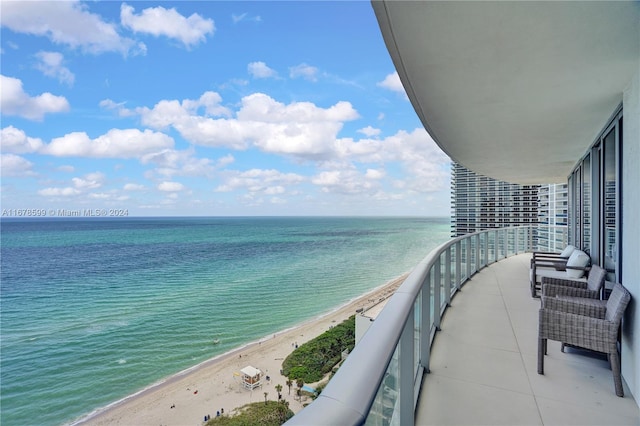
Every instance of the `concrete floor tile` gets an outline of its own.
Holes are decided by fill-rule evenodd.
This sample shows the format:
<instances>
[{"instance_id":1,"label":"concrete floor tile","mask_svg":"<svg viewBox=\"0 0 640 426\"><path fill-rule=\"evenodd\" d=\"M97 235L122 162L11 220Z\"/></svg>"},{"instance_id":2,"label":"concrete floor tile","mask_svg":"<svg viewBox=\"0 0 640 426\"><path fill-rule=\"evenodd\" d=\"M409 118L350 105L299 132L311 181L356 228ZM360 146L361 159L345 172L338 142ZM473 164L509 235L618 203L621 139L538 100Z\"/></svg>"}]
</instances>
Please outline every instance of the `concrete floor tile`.
<instances>
[{"instance_id":1,"label":"concrete floor tile","mask_svg":"<svg viewBox=\"0 0 640 426\"><path fill-rule=\"evenodd\" d=\"M537 326L540 301L530 296L528 277L530 254L523 254L497 262L482 270L472 278L454 298L443 319L440 330L436 335L430 358L430 374L426 374L417 408L416 424L423 425L545 424L550 425L640 425L640 411L637 403L626 389L624 399L615 395L611 369L605 357L572 350L562 354L559 342L548 341L548 353L545 357L545 375L537 375Z\"/></svg>"},{"instance_id":2,"label":"concrete floor tile","mask_svg":"<svg viewBox=\"0 0 640 426\"><path fill-rule=\"evenodd\" d=\"M416 414L416 425L537 425L542 424L533 396L454 379L447 377L427 375L423 387L418 410Z\"/></svg>"}]
</instances>

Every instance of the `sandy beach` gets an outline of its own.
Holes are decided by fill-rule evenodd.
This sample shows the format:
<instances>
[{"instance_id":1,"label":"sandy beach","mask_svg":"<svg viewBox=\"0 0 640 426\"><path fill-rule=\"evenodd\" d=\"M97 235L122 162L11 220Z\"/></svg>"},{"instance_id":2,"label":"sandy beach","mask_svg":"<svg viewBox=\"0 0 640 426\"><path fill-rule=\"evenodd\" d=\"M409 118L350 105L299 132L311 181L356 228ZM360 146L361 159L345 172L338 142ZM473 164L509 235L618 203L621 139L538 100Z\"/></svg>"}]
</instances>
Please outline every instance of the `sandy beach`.
<instances>
[{"instance_id":1,"label":"sandy beach","mask_svg":"<svg viewBox=\"0 0 640 426\"><path fill-rule=\"evenodd\" d=\"M343 321L360 309L367 309L376 304L385 302L407 276L403 275L347 304L333 312L289 330L266 337L259 341L207 361L191 369L172 376L162 382L95 413L75 424L91 425L203 425L205 415L216 416L217 411L223 411L225 415L232 414L233 410L251 402L264 401L266 391L268 400L277 400L276 384L282 385L282 397L290 403L290 408L296 413L310 400L299 402L295 396L296 387L292 385L291 394L286 385L286 378L280 374L283 360L299 345L321 334L332 326ZM241 387L238 376L233 375L246 366L252 366L261 370L270 380L263 379L263 387L250 391Z\"/></svg>"}]
</instances>

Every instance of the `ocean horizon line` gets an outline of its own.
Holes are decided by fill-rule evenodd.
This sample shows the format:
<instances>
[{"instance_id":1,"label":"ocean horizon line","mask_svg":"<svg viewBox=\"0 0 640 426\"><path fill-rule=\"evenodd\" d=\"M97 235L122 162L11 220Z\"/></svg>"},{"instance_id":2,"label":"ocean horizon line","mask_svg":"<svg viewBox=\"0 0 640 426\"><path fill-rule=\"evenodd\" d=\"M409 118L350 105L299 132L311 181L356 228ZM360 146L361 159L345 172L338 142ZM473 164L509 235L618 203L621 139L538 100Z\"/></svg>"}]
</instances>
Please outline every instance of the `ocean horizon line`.
<instances>
[{"instance_id":1,"label":"ocean horizon line","mask_svg":"<svg viewBox=\"0 0 640 426\"><path fill-rule=\"evenodd\" d=\"M164 215L152 215L148 216L144 215L108 216L24 216L11 216L3 215L0 219L0 221L9 220L7 221L26 220L115 220L138 219L206 219L263 218L267 219L270 218L302 218L319 219L326 218L347 219L351 218L392 219L396 218L401 219L451 219L451 216L434 216L412 215L212 215L208 216L200 215L180 215L176 216Z\"/></svg>"}]
</instances>

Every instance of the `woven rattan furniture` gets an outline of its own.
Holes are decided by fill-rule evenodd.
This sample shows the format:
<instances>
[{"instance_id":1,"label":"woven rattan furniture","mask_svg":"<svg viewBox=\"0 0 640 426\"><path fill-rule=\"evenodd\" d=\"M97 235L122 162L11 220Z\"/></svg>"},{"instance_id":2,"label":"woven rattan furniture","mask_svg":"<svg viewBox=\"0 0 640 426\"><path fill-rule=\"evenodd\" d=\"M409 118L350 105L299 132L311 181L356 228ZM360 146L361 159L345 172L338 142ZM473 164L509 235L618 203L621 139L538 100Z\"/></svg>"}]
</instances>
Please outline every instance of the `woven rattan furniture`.
<instances>
[{"instance_id":1,"label":"woven rattan furniture","mask_svg":"<svg viewBox=\"0 0 640 426\"><path fill-rule=\"evenodd\" d=\"M618 336L623 314L631 298L630 294L621 284L617 283L606 303L582 303L578 301L542 296L541 307L539 312L538 359L538 374L544 374L544 357L547 351L547 339L559 341L566 344L607 354L612 369L616 395L620 397L624 396L621 374L620 356L618 350Z\"/></svg>"},{"instance_id":2,"label":"woven rattan furniture","mask_svg":"<svg viewBox=\"0 0 640 426\"><path fill-rule=\"evenodd\" d=\"M542 287L542 277L548 277L584 281L588 280L583 275L588 272L590 268L590 259L588 255L580 250L575 249L568 259L557 259L531 258L530 267L530 284L532 297L538 297L538 292Z\"/></svg>"},{"instance_id":3,"label":"woven rattan furniture","mask_svg":"<svg viewBox=\"0 0 640 426\"><path fill-rule=\"evenodd\" d=\"M593 265L590 269L587 281L581 281L542 276L542 295L550 297L573 298L584 298L597 299L601 298L606 276L606 271L598 265Z\"/></svg>"}]
</instances>

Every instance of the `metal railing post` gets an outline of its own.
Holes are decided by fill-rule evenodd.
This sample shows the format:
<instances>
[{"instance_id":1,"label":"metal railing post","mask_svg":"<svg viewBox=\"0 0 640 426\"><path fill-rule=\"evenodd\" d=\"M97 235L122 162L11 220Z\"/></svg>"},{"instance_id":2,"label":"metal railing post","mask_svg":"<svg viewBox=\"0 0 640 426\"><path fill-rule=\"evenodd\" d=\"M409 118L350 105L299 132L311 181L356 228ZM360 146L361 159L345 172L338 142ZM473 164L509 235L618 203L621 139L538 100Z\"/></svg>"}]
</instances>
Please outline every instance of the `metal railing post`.
<instances>
[{"instance_id":1,"label":"metal railing post","mask_svg":"<svg viewBox=\"0 0 640 426\"><path fill-rule=\"evenodd\" d=\"M475 271L473 272L477 272L481 269L480 260L480 236L481 235L477 234L473 237L475 240L475 250L474 254L475 262Z\"/></svg>"},{"instance_id":2,"label":"metal railing post","mask_svg":"<svg viewBox=\"0 0 640 426\"><path fill-rule=\"evenodd\" d=\"M465 239L465 241L467 249L466 250L466 275L467 279L470 279L472 275L471 268L471 257L472 253L471 244L471 237Z\"/></svg>"},{"instance_id":3,"label":"metal railing post","mask_svg":"<svg viewBox=\"0 0 640 426\"><path fill-rule=\"evenodd\" d=\"M483 258L483 262L486 267L489 263L488 259L489 245L489 235L486 231L483 235L484 243Z\"/></svg>"},{"instance_id":4,"label":"metal railing post","mask_svg":"<svg viewBox=\"0 0 640 426\"><path fill-rule=\"evenodd\" d=\"M400 425L414 425L414 328L414 309L411 309L410 315L405 324L400 338L399 347L399 403Z\"/></svg>"},{"instance_id":5,"label":"metal railing post","mask_svg":"<svg viewBox=\"0 0 640 426\"><path fill-rule=\"evenodd\" d=\"M445 271L444 278L445 300L447 306L451 306L451 248L450 246L445 252Z\"/></svg>"},{"instance_id":6,"label":"metal railing post","mask_svg":"<svg viewBox=\"0 0 640 426\"><path fill-rule=\"evenodd\" d=\"M429 373L430 371L429 367L431 340L431 303L432 299L431 278L431 273L428 272L423 283L421 292L422 296L422 309L421 328L423 335L421 340L420 357L425 373Z\"/></svg>"},{"instance_id":7,"label":"metal railing post","mask_svg":"<svg viewBox=\"0 0 640 426\"><path fill-rule=\"evenodd\" d=\"M441 262L439 257L434 263L432 271L433 271L433 295L434 323L436 330L440 331L441 303L441 287L442 283L441 270Z\"/></svg>"},{"instance_id":8,"label":"metal railing post","mask_svg":"<svg viewBox=\"0 0 640 426\"><path fill-rule=\"evenodd\" d=\"M456 251L456 287L459 291L460 290L462 282L461 271L461 244L459 241L455 243Z\"/></svg>"}]
</instances>

